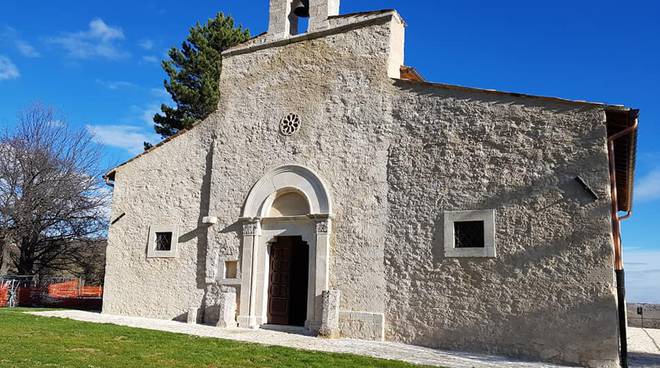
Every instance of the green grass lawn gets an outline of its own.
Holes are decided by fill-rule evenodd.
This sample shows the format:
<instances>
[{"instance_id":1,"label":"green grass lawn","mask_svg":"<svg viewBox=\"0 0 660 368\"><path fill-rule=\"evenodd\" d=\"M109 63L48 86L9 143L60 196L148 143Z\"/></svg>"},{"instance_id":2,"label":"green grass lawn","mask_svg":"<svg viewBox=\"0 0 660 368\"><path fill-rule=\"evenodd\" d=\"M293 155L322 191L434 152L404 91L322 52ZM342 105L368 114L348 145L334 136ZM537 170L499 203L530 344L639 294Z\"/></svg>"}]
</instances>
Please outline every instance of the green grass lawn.
<instances>
[{"instance_id":1,"label":"green grass lawn","mask_svg":"<svg viewBox=\"0 0 660 368\"><path fill-rule=\"evenodd\" d=\"M83 368L106 367L202 367L206 368L223 367L414 367L406 363L369 358L352 355L303 351L289 348L268 346L140 329L104 324L88 323L56 318L39 317L25 314L26 309L0 309L0 367L32 368L37 367L78 367Z\"/></svg>"}]
</instances>

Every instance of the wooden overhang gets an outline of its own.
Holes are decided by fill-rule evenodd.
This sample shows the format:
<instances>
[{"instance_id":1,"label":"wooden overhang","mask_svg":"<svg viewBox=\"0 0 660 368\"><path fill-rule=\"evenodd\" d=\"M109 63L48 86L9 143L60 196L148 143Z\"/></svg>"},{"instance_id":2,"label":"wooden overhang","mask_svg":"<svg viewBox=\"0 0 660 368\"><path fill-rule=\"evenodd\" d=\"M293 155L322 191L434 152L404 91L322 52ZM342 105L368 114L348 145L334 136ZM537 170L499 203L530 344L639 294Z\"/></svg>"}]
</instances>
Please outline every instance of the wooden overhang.
<instances>
[{"instance_id":1,"label":"wooden overhang","mask_svg":"<svg viewBox=\"0 0 660 368\"><path fill-rule=\"evenodd\" d=\"M403 80L414 81L419 82L423 82L425 81L423 77L421 75L415 68L409 66L405 66L405 65L400 67L400 74L401 72L400 78Z\"/></svg>"},{"instance_id":2,"label":"wooden overhang","mask_svg":"<svg viewBox=\"0 0 660 368\"><path fill-rule=\"evenodd\" d=\"M628 212L632 211L634 176L636 155L637 129L632 129L631 134L626 134L618 138L613 141L614 155L614 161L617 195L617 207L618 211L624 211ZM612 137L617 134L636 126L639 110L606 110L607 131L608 137Z\"/></svg>"}]
</instances>

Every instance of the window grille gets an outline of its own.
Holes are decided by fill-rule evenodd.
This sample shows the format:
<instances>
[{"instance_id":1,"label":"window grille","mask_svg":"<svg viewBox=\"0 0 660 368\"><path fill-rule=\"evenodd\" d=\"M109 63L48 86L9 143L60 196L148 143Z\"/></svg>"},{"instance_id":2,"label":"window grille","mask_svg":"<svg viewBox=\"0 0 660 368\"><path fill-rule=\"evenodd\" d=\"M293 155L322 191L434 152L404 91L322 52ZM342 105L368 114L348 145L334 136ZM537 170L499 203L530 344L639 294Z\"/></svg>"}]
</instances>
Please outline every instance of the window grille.
<instances>
[{"instance_id":1,"label":"window grille","mask_svg":"<svg viewBox=\"0 0 660 368\"><path fill-rule=\"evenodd\" d=\"M484 237L484 221L461 221L454 224L455 248L482 248L485 246Z\"/></svg>"},{"instance_id":2,"label":"window grille","mask_svg":"<svg viewBox=\"0 0 660 368\"><path fill-rule=\"evenodd\" d=\"M156 235L156 250L159 251L170 251L172 248L172 233L170 232L157 232Z\"/></svg>"}]
</instances>

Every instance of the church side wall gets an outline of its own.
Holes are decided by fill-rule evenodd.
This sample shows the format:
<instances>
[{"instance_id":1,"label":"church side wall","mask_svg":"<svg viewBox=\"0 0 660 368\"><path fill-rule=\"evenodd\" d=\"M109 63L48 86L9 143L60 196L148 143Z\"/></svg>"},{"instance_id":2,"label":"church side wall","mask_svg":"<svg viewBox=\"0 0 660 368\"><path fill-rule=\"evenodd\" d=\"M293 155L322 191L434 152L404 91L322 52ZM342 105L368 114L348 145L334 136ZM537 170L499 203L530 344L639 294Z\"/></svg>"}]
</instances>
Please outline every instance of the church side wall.
<instances>
[{"instance_id":1,"label":"church side wall","mask_svg":"<svg viewBox=\"0 0 660 368\"><path fill-rule=\"evenodd\" d=\"M208 190L206 165L209 141L200 137L200 126L122 167L117 171L113 196L111 219L119 219L116 223L110 226L107 253L107 263L103 309L104 313L169 319L186 320L189 308L201 306L205 288L203 266L206 255L206 227L200 225L202 216L206 216L204 206L208 206ZM150 226L164 225L167 230L174 226L178 231L177 257L173 258L147 258L147 248Z\"/></svg>"},{"instance_id":2,"label":"church side wall","mask_svg":"<svg viewBox=\"0 0 660 368\"><path fill-rule=\"evenodd\" d=\"M389 151L388 173L390 218L385 253L387 288L387 339L435 347L491 352L602 367L617 366L617 322L609 202L609 184L604 113L601 108L550 102L546 100L450 90L405 82L396 82L400 92L395 104L394 117L399 137ZM448 258L444 252L443 212L447 211L495 209L496 258ZM574 179L578 175L585 179L601 199L595 200Z\"/></svg>"}]
</instances>

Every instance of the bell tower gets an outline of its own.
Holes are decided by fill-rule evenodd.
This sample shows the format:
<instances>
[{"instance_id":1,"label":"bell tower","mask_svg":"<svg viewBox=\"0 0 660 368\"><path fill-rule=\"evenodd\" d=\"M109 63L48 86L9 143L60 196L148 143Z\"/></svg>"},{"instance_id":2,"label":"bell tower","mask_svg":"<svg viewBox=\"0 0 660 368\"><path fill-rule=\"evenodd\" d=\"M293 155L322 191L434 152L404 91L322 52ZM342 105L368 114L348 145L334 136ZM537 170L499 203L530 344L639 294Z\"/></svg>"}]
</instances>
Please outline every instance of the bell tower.
<instances>
[{"instance_id":1,"label":"bell tower","mask_svg":"<svg viewBox=\"0 0 660 368\"><path fill-rule=\"evenodd\" d=\"M299 32L298 27L300 18L309 18L309 31L311 32L324 29L328 27L327 21L328 17L339 14L340 0L270 0L269 23L268 33L271 38L276 39L280 39L290 37L306 31Z\"/></svg>"}]
</instances>

